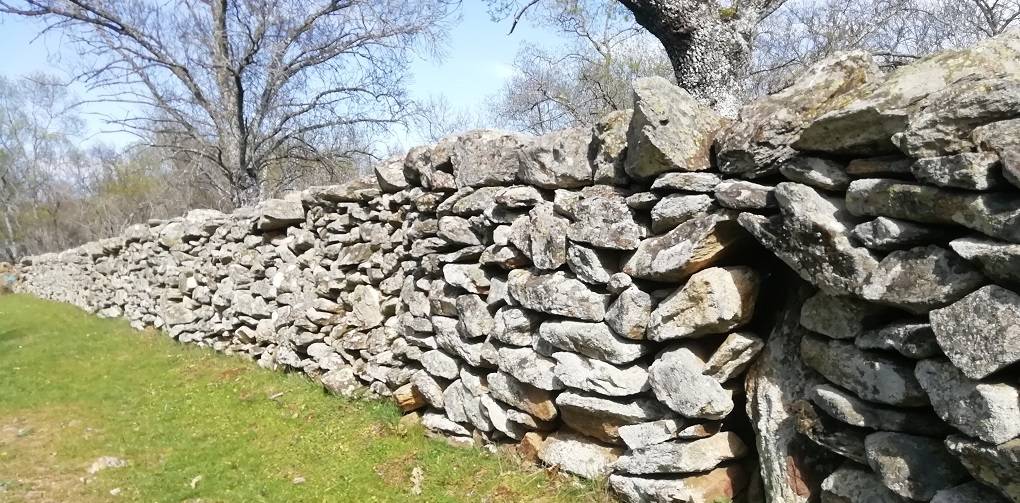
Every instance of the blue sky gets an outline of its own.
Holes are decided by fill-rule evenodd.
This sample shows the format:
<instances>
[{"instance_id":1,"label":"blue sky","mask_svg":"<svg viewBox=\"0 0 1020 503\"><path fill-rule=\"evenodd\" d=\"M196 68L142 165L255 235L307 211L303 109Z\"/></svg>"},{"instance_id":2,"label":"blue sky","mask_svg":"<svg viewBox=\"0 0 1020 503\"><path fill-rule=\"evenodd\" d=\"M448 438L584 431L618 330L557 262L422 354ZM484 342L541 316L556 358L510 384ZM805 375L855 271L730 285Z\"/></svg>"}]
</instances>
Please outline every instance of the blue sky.
<instances>
[{"instance_id":1,"label":"blue sky","mask_svg":"<svg viewBox=\"0 0 1020 503\"><path fill-rule=\"evenodd\" d=\"M509 22L493 23L482 0L468 0L463 3L460 22L450 31L446 54L442 61L418 60L412 66L413 81L409 91L418 99L442 95L456 109L477 110L484 106L486 97L498 91L513 72L512 63L519 48L526 41L547 45L564 43L557 34L548 29L523 23L518 27L513 35L508 36ZM12 79L38 70L67 76L63 71L69 64L73 64L74 52L61 50L61 39L58 33L35 39L40 27L37 21L11 17L0 17L0 74ZM103 126L98 116L89 120L91 135L88 141L100 141L117 144L124 144L133 138L123 133L101 133ZM92 105L85 110L94 114L109 111L109 105ZM77 87L76 92L86 98L85 91Z\"/></svg>"}]
</instances>

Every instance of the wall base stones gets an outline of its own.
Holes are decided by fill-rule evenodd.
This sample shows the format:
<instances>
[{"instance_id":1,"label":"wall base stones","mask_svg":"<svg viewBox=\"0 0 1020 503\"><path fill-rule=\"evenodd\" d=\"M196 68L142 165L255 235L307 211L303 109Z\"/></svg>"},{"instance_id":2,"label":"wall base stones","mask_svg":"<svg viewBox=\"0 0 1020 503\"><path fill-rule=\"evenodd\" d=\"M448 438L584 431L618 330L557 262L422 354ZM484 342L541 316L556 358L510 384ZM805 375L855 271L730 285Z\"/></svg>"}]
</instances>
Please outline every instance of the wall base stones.
<instances>
[{"instance_id":1,"label":"wall base stones","mask_svg":"<svg viewBox=\"0 0 1020 503\"><path fill-rule=\"evenodd\" d=\"M469 131L380 164L372 177L340 186L317 187L228 214L198 209L180 218L131 226L120 236L20 262L18 290L162 330L177 340L249 357L263 367L305 372L338 396L387 396L431 431L462 444L516 444L525 456L582 477L603 477L624 501L1005 501L1018 502L1020 311L1020 186L1016 185L1015 122L1020 116L1020 37L1008 34L966 50L942 54L882 75L864 54L841 55L812 68L793 89L749 105L735 124L716 117L660 78L636 82L637 113L615 112L590 131L576 129L535 137L491 131Z\"/></svg>"}]
</instances>

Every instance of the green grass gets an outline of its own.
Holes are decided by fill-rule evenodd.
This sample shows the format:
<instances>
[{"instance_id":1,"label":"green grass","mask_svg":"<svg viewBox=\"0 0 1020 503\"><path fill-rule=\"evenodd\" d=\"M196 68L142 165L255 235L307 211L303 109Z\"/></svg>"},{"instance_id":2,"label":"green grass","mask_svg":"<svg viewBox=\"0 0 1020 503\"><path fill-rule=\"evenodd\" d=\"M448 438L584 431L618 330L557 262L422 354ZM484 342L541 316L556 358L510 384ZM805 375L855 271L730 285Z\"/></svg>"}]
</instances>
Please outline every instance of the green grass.
<instances>
[{"instance_id":1,"label":"green grass","mask_svg":"<svg viewBox=\"0 0 1020 503\"><path fill-rule=\"evenodd\" d=\"M419 427L400 427L398 411L388 402L346 400L326 395L320 386L297 374L283 374L260 369L247 360L217 354L211 350L181 345L158 333L133 331L124 321L100 320L73 307L17 295L0 296L0 501L140 501L245 502L268 501L605 501L603 489L521 464L512 457L450 446L439 440L425 438ZM129 466L87 475L87 468L101 455L125 459ZM421 470L420 496L412 493L412 471Z\"/></svg>"}]
</instances>

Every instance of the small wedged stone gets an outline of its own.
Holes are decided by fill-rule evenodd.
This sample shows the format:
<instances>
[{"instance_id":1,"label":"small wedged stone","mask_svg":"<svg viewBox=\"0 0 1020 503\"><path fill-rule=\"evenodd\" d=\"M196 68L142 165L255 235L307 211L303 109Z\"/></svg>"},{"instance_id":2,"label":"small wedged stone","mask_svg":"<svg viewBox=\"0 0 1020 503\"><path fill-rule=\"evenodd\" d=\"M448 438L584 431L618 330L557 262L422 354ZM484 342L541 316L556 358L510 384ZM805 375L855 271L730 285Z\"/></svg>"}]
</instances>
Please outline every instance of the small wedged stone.
<instances>
[{"instance_id":1,"label":"small wedged stone","mask_svg":"<svg viewBox=\"0 0 1020 503\"><path fill-rule=\"evenodd\" d=\"M988 285L947 307L933 311L929 314L933 331L940 346L951 362L971 379L981 379L1020 360L1020 325L1016 324L1020 317L1020 295L996 285Z\"/></svg>"},{"instance_id":2,"label":"small wedged stone","mask_svg":"<svg viewBox=\"0 0 1020 503\"><path fill-rule=\"evenodd\" d=\"M653 233L660 234L674 228L678 225L694 217L707 212L714 202L710 196L703 194L692 195L682 194L669 194L657 202L651 210L651 229Z\"/></svg>"},{"instance_id":3,"label":"small wedged stone","mask_svg":"<svg viewBox=\"0 0 1020 503\"><path fill-rule=\"evenodd\" d=\"M651 314L647 334L648 340L659 341L680 338L686 338L725 333L748 323L752 316L757 298L760 281L758 274L750 267L713 267L691 275L686 284L661 302Z\"/></svg>"},{"instance_id":4,"label":"small wedged stone","mask_svg":"<svg viewBox=\"0 0 1020 503\"><path fill-rule=\"evenodd\" d=\"M830 381L853 392L860 398L889 405L908 407L916 407L928 405L928 397L919 384L913 374L913 363L877 352L857 349L852 343L815 336L807 336L801 340L801 355L805 363Z\"/></svg>"},{"instance_id":5,"label":"small wedged stone","mask_svg":"<svg viewBox=\"0 0 1020 503\"><path fill-rule=\"evenodd\" d=\"M749 452L746 445L734 432L722 432L710 437L686 442L667 442L631 450L617 460L613 467L615 472L635 475L673 473L694 473L712 470L724 462L744 457Z\"/></svg>"},{"instance_id":6,"label":"small wedged stone","mask_svg":"<svg viewBox=\"0 0 1020 503\"><path fill-rule=\"evenodd\" d=\"M723 383L739 375L749 366L764 347L764 342L758 337L748 332L735 332L728 335L706 364L705 374Z\"/></svg>"},{"instance_id":7,"label":"small wedged stone","mask_svg":"<svg viewBox=\"0 0 1020 503\"><path fill-rule=\"evenodd\" d=\"M968 190L988 190L1000 188L1006 186L1007 182L1001 173L1001 163L997 154L990 152L968 152L950 156L918 159L912 166L911 171L919 181L942 187L967 189Z\"/></svg>"},{"instance_id":8,"label":"small wedged stone","mask_svg":"<svg viewBox=\"0 0 1020 503\"><path fill-rule=\"evenodd\" d=\"M863 464L867 463L865 452L865 438L869 431L863 428L853 427L832 418L825 414L820 414L808 402L803 401L796 403L797 423L797 431L819 446L847 459Z\"/></svg>"},{"instance_id":9,"label":"small wedged stone","mask_svg":"<svg viewBox=\"0 0 1020 503\"><path fill-rule=\"evenodd\" d=\"M636 286L630 285L618 295L616 299L610 305L605 318L605 323L618 335L625 338L635 340L645 340L646 330L651 315L652 303L651 296Z\"/></svg>"},{"instance_id":10,"label":"small wedged stone","mask_svg":"<svg viewBox=\"0 0 1020 503\"><path fill-rule=\"evenodd\" d=\"M852 231L853 237L870 249L882 251L890 251L943 241L952 236L952 231L946 228L924 225L911 222L883 217L872 220L858 225Z\"/></svg>"},{"instance_id":11,"label":"small wedged stone","mask_svg":"<svg viewBox=\"0 0 1020 503\"><path fill-rule=\"evenodd\" d=\"M1017 386L999 382L981 382L969 378L949 362L931 359L919 362L915 370L916 377L931 399L932 406L939 417L965 434L993 444L1002 443L1020 435L1020 396Z\"/></svg>"},{"instance_id":12,"label":"small wedged stone","mask_svg":"<svg viewBox=\"0 0 1020 503\"><path fill-rule=\"evenodd\" d=\"M804 279L831 294L844 295L857 293L868 277L877 267L878 261L867 249L856 246L850 241L850 230L856 223L843 207L842 201L823 197L810 187L785 181L776 187L776 197L779 204L780 215L770 218L743 212L739 217L739 223L766 248L774 253Z\"/></svg>"},{"instance_id":13,"label":"small wedged stone","mask_svg":"<svg viewBox=\"0 0 1020 503\"><path fill-rule=\"evenodd\" d=\"M915 314L923 314L954 302L986 283L985 277L972 266L953 252L934 245L906 250L894 251L881 260L861 291L863 298L906 310Z\"/></svg>"},{"instance_id":14,"label":"small wedged stone","mask_svg":"<svg viewBox=\"0 0 1020 503\"><path fill-rule=\"evenodd\" d=\"M539 328L539 338L549 344L558 348L616 364L625 364L631 362L644 355L650 350L648 346L638 341L620 338L604 323L594 323L566 320L553 320L543 322Z\"/></svg>"},{"instance_id":15,"label":"small wedged stone","mask_svg":"<svg viewBox=\"0 0 1020 503\"><path fill-rule=\"evenodd\" d=\"M639 364L623 366L616 366L600 360L568 352L555 352L552 356L557 362L554 372L561 382L568 387L612 397L618 397L635 395L649 390L647 365Z\"/></svg>"},{"instance_id":16,"label":"small wedged stone","mask_svg":"<svg viewBox=\"0 0 1020 503\"><path fill-rule=\"evenodd\" d=\"M854 342L857 347L864 349L883 349L895 351L908 358L919 359L929 358L941 354L941 350L929 324L905 322L898 322L876 329L866 331L856 338Z\"/></svg>"},{"instance_id":17,"label":"small wedged stone","mask_svg":"<svg viewBox=\"0 0 1020 503\"><path fill-rule=\"evenodd\" d=\"M881 216L931 224L959 225L992 237L1020 244L1020 196L1005 192L981 193L956 191L886 179L863 179L852 181L847 193L846 208L856 216Z\"/></svg>"},{"instance_id":18,"label":"small wedged stone","mask_svg":"<svg viewBox=\"0 0 1020 503\"><path fill-rule=\"evenodd\" d=\"M520 181L539 187L552 189L561 188L574 188L593 184L594 170L588 159L590 142L592 137L589 128L572 128L549 133L529 139L522 147L520 167L517 177Z\"/></svg>"},{"instance_id":19,"label":"small wedged stone","mask_svg":"<svg viewBox=\"0 0 1020 503\"><path fill-rule=\"evenodd\" d=\"M696 101L690 94L661 77L648 77L635 80L632 84L634 95L634 111L627 134L627 152L624 164L625 171L633 178L646 179L668 171L705 171L711 167L710 152L714 135L726 122L714 112Z\"/></svg>"},{"instance_id":20,"label":"small wedged stone","mask_svg":"<svg viewBox=\"0 0 1020 503\"><path fill-rule=\"evenodd\" d=\"M628 110L614 110L601 117L592 128L592 146L590 159L594 169L594 183L599 184L625 185L630 181L623 166L627 147L627 131L634 111Z\"/></svg>"},{"instance_id":21,"label":"small wedged stone","mask_svg":"<svg viewBox=\"0 0 1020 503\"><path fill-rule=\"evenodd\" d=\"M422 425L429 430L445 435L459 437L470 437L471 433L463 426L451 420L441 413L429 410L422 415L421 420Z\"/></svg>"},{"instance_id":22,"label":"small wedged stone","mask_svg":"<svg viewBox=\"0 0 1020 503\"><path fill-rule=\"evenodd\" d=\"M733 180L726 180L717 185L714 192L715 202L721 207L730 209L751 211L775 208L777 204L774 192L774 187L759 184L747 181Z\"/></svg>"},{"instance_id":23,"label":"small wedged stone","mask_svg":"<svg viewBox=\"0 0 1020 503\"><path fill-rule=\"evenodd\" d=\"M588 479L595 479L609 474L612 465L623 452L623 448L604 445L592 439L566 431L557 431L547 436L538 453L539 459L548 466L558 467L564 471Z\"/></svg>"},{"instance_id":24,"label":"small wedged stone","mask_svg":"<svg viewBox=\"0 0 1020 503\"><path fill-rule=\"evenodd\" d=\"M576 243L570 242L567 246L567 264L578 279L590 284L606 284L618 268L618 258L605 250L599 250Z\"/></svg>"},{"instance_id":25,"label":"small wedged stone","mask_svg":"<svg viewBox=\"0 0 1020 503\"><path fill-rule=\"evenodd\" d=\"M486 381L489 393L495 398L515 408L519 409L544 421L551 421L559 415L555 406L553 394L547 390L540 389L522 382L503 372L487 374Z\"/></svg>"},{"instance_id":26,"label":"small wedged stone","mask_svg":"<svg viewBox=\"0 0 1020 503\"><path fill-rule=\"evenodd\" d=\"M820 291L803 303L800 315L800 322L802 326L814 332L836 339L854 339L864 333L867 329L881 323L889 313L887 308L851 297L830 295Z\"/></svg>"},{"instance_id":27,"label":"small wedged stone","mask_svg":"<svg viewBox=\"0 0 1020 503\"><path fill-rule=\"evenodd\" d=\"M655 478L628 476L614 473L609 478L609 486L625 503L674 503L678 502L701 503L712 503L731 500L742 492L747 485L750 477L746 469L738 463L724 467L720 467L706 473L679 478Z\"/></svg>"},{"instance_id":28,"label":"small wedged stone","mask_svg":"<svg viewBox=\"0 0 1020 503\"><path fill-rule=\"evenodd\" d=\"M577 319L598 322L604 319L610 296L592 291L587 285L563 272L542 275L523 270L515 270L510 272L507 286L510 293L523 307L535 311Z\"/></svg>"},{"instance_id":29,"label":"small wedged stone","mask_svg":"<svg viewBox=\"0 0 1020 503\"><path fill-rule=\"evenodd\" d=\"M540 314L515 307L505 306L498 310L494 318L492 337L499 342L513 346L530 347L535 342L537 335L537 330L541 322L542 317Z\"/></svg>"},{"instance_id":30,"label":"small wedged stone","mask_svg":"<svg viewBox=\"0 0 1020 503\"><path fill-rule=\"evenodd\" d=\"M834 419L852 426L868 428L873 430L896 431L931 436L943 435L949 432L949 428L931 413L926 411L887 407L864 401L849 393L829 384L814 385L808 396L812 403Z\"/></svg>"},{"instance_id":31,"label":"small wedged stone","mask_svg":"<svg viewBox=\"0 0 1020 503\"><path fill-rule=\"evenodd\" d=\"M779 172L788 180L828 191L844 191L848 186L850 181L842 164L831 160L814 157L797 156L779 165Z\"/></svg>"},{"instance_id":32,"label":"small wedged stone","mask_svg":"<svg viewBox=\"0 0 1020 503\"><path fill-rule=\"evenodd\" d=\"M713 377L704 375L707 368L704 358L692 349L682 346L675 346L661 352L649 368L649 382L657 399L679 414L688 418L721 419L727 416L732 410L734 405L731 391L726 389Z\"/></svg>"},{"instance_id":33,"label":"small wedged stone","mask_svg":"<svg viewBox=\"0 0 1020 503\"><path fill-rule=\"evenodd\" d=\"M668 410L655 400L648 397L626 398L610 398L568 390L559 394L555 402L562 421L573 430L601 441L614 444L621 443L619 428L624 425L633 424L659 419L668 415Z\"/></svg>"},{"instance_id":34,"label":"small wedged stone","mask_svg":"<svg viewBox=\"0 0 1020 503\"><path fill-rule=\"evenodd\" d=\"M966 480L967 476L960 464L939 440L926 437L890 432L876 432L867 436L865 443L868 465L878 474L884 485L894 492L904 497L916 500L929 501L936 492L956 485Z\"/></svg>"},{"instance_id":35,"label":"small wedged stone","mask_svg":"<svg viewBox=\"0 0 1020 503\"><path fill-rule=\"evenodd\" d=\"M512 186L504 189L495 195L494 200L497 204L505 207L514 209L531 208L544 201L543 195L537 188L530 186Z\"/></svg>"},{"instance_id":36,"label":"small wedged stone","mask_svg":"<svg viewBox=\"0 0 1020 503\"><path fill-rule=\"evenodd\" d=\"M910 501L888 489L876 474L856 464L848 463L828 476L822 483L822 493L821 502L826 503L906 503Z\"/></svg>"},{"instance_id":37,"label":"small wedged stone","mask_svg":"<svg viewBox=\"0 0 1020 503\"><path fill-rule=\"evenodd\" d=\"M997 490L1008 499L1014 503L1020 501L1020 479L1016 475L1020 470L1020 439L1014 439L999 445L990 444L960 436L953 435L947 438L944 443L951 453L957 457L968 473L978 481Z\"/></svg>"},{"instance_id":38,"label":"small wedged stone","mask_svg":"<svg viewBox=\"0 0 1020 503\"><path fill-rule=\"evenodd\" d=\"M894 155L890 156L884 156L855 159L849 162L846 168L847 174L853 177L860 178L869 178L890 176L895 177L908 177L912 175L911 170L914 160L900 155Z\"/></svg>"},{"instance_id":39,"label":"small wedged stone","mask_svg":"<svg viewBox=\"0 0 1020 503\"><path fill-rule=\"evenodd\" d=\"M700 270L710 267L725 256L726 252L738 247L745 236L736 221L728 213L712 213L695 217L677 226L666 234L641 241L632 255L624 261L622 271L634 278L665 282L681 281Z\"/></svg>"},{"instance_id":40,"label":"small wedged stone","mask_svg":"<svg viewBox=\"0 0 1020 503\"><path fill-rule=\"evenodd\" d=\"M983 238L962 238L949 242L950 248L963 258L973 263L988 277L997 283L1012 285L1020 285L1020 244L1011 244Z\"/></svg>"}]
</instances>

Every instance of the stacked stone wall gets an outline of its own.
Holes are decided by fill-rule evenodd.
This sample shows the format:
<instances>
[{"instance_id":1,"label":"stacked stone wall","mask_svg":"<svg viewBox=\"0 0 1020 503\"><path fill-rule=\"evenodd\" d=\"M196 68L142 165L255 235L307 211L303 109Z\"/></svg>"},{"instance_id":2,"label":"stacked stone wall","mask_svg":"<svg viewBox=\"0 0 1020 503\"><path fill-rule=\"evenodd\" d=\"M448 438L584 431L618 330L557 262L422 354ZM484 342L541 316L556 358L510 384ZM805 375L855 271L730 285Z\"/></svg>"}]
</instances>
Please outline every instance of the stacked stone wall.
<instances>
[{"instance_id":1,"label":"stacked stone wall","mask_svg":"<svg viewBox=\"0 0 1020 503\"><path fill-rule=\"evenodd\" d=\"M162 330L175 339L249 357L263 367L304 372L335 394L388 396L431 431L459 443L513 445L524 455L582 477L606 477L623 501L895 501L1020 502L1020 36L1007 34L969 49L937 55L886 75L863 53L841 54L819 63L788 89L745 106L738 122L725 121L662 78L635 81L635 110L611 113L591 129L572 129L535 137L488 130L464 133L379 164L372 177L341 186L317 187L227 214L197 209L180 218L133 226L117 237L21 261L19 290Z\"/></svg>"}]
</instances>

